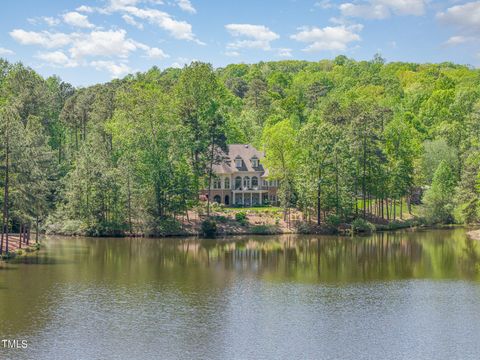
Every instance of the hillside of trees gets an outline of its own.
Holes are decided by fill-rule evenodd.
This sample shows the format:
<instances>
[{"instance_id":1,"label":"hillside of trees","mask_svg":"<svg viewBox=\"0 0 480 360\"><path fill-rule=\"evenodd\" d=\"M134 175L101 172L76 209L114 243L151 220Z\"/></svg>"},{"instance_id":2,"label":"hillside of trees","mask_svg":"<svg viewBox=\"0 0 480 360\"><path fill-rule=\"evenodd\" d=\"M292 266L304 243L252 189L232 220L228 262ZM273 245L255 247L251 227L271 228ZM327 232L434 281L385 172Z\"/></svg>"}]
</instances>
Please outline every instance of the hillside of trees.
<instances>
[{"instance_id":1,"label":"hillside of trees","mask_svg":"<svg viewBox=\"0 0 480 360\"><path fill-rule=\"evenodd\" d=\"M421 189L425 192L419 215L432 223L475 223L479 221L480 167L480 70L450 63L435 64L387 63L379 56L370 61L358 62L339 55L335 60L264 62L250 65L236 64L217 69L203 63L194 63L182 69L151 70L106 83L78 89L56 77L43 78L30 68L0 60L0 183L4 230L15 231L22 225L48 227L55 232L78 231L93 235L118 234L129 232L160 234L188 210L198 205L198 190L211 182L211 166L218 160L210 149L232 143L250 143L267 152L265 161L272 179L280 180L279 197L284 208L298 208L310 222L351 222L354 218L396 220L411 206L412 195Z\"/></svg>"}]
</instances>

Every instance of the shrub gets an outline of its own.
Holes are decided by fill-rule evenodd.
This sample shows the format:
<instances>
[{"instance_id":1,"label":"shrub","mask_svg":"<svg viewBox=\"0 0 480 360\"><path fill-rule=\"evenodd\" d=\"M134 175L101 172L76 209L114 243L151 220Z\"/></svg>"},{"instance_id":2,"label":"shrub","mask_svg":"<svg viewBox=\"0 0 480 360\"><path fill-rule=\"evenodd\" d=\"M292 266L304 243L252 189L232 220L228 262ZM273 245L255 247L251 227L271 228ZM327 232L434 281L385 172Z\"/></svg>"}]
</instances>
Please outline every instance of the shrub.
<instances>
[{"instance_id":1,"label":"shrub","mask_svg":"<svg viewBox=\"0 0 480 360\"><path fill-rule=\"evenodd\" d=\"M235 219L240 222L241 221L243 221L247 219L247 216L245 212L237 212L235 215Z\"/></svg>"},{"instance_id":2,"label":"shrub","mask_svg":"<svg viewBox=\"0 0 480 360\"><path fill-rule=\"evenodd\" d=\"M303 234L310 234L312 233L312 229L310 225L308 223L304 222L301 222L297 224L296 229L298 233Z\"/></svg>"},{"instance_id":3,"label":"shrub","mask_svg":"<svg viewBox=\"0 0 480 360\"><path fill-rule=\"evenodd\" d=\"M215 220L221 223L226 223L228 221L227 217L222 215L217 215L219 216L215 216Z\"/></svg>"},{"instance_id":4,"label":"shrub","mask_svg":"<svg viewBox=\"0 0 480 360\"><path fill-rule=\"evenodd\" d=\"M341 223L341 220L339 216L332 214L330 215L328 215L325 221L326 224L328 228L333 229L337 229Z\"/></svg>"},{"instance_id":5,"label":"shrub","mask_svg":"<svg viewBox=\"0 0 480 360\"><path fill-rule=\"evenodd\" d=\"M202 222L201 226L201 230L202 236L210 238L215 237L217 233L217 225L215 221L211 220L206 220Z\"/></svg>"},{"instance_id":6,"label":"shrub","mask_svg":"<svg viewBox=\"0 0 480 360\"><path fill-rule=\"evenodd\" d=\"M275 226L271 225L256 225L251 228L251 232L254 234L260 234L267 235L276 234L277 232Z\"/></svg>"},{"instance_id":7,"label":"shrub","mask_svg":"<svg viewBox=\"0 0 480 360\"><path fill-rule=\"evenodd\" d=\"M353 221L351 225L352 227L352 232L355 233L370 233L375 231L376 230L375 225L363 219L359 218Z\"/></svg>"},{"instance_id":8,"label":"shrub","mask_svg":"<svg viewBox=\"0 0 480 360\"><path fill-rule=\"evenodd\" d=\"M238 222L243 226L247 224L247 216L245 212L239 212L235 214L235 218L237 222Z\"/></svg>"}]
</instances>

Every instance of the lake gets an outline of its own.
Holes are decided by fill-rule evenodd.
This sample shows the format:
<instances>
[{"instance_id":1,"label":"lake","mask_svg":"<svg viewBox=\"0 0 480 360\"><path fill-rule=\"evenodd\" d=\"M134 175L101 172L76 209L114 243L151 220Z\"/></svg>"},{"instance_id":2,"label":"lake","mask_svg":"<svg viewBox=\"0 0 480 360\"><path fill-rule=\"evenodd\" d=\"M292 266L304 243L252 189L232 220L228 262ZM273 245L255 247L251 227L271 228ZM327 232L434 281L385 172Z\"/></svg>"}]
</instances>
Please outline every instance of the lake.
<instances>
[{"instance_id":1,"label":"lake","mask_svg":"<svg viewBox=\"0 0 480 360\"><path fill-rule=\"evenodd\" d=\"M467 239L465 229L382 233L367 237L283 236L247 237L210 240L193 239L119 239L46 237L44 249L36 255L0 265L0 339L27 340L27 349L0 349L0 359L319 359L480 359L480 242Z\"/></svg>"}]
</instances>

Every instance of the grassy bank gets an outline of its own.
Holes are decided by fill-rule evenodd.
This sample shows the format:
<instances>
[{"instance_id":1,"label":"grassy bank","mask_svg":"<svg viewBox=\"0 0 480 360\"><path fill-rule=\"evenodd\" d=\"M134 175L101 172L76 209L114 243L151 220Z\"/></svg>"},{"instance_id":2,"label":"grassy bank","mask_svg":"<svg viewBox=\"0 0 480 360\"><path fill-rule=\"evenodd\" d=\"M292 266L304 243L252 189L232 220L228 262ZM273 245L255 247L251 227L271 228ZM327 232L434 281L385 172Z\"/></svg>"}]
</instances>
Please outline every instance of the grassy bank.
<instances>
[{"instance_id":1,"label":"grassy bank","mask_svg":"<svg viewBox=\"0 0 480 360\"><path fill-rule=\"evenodd\" d=\"M47 233L59 235L76 236L130 236L159 237L182 236L200 236L204 235L213 236L247 235L252 234L258 235L289 234L295 233L306 234L340 234L369 233L377 231L390 231L426 225L420 218L404 213L402 220L388 221L376 218L370 218L366 221L359 218L343 223L334 216L327 216L319 226L313 219L307 220L300 211L293 209L285 213L283 208L277 207L224 207L213 204L208 219L205 207L199 207L173 219L158 222L155 226L143 227L137 225L132 233L125 230L109 229L101 229L89 230L89 226L76 221L71 221L64 223L50 224L47 229Z\"/></svg>"}]
</instances>

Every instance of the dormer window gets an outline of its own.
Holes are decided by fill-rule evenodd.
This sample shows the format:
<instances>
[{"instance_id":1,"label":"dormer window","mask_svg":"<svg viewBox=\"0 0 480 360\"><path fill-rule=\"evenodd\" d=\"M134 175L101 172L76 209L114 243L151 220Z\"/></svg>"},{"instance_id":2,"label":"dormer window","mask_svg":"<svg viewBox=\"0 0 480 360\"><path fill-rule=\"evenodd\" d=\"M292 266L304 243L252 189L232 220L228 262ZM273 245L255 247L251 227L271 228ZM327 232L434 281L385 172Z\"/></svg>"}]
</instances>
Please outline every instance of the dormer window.
<instances>
[{"instance_id":1,"label":"dormer window","mask_svg":"<svg viewBox=\"0 0 480 360\"><path fill-rule=\"evenodd\" d=\"M242 159L240 158L236 158L235 161L235 166L238 168L242 167Z\"/></svg>"},{"instance_id":2,"label":"dormer window","mask_svg":"<svg viewBox=\"0 0 480 360\"><path fill-rule=\"evenodd\" d=\"M251 159L252 167L255 168L257 168L259 165L259 159L255 156L252 158Z\"/></svg>"}]
</instances>

